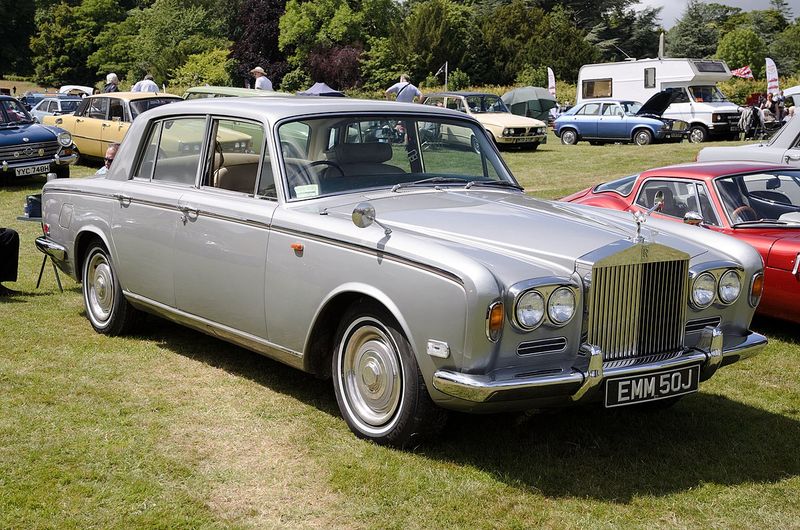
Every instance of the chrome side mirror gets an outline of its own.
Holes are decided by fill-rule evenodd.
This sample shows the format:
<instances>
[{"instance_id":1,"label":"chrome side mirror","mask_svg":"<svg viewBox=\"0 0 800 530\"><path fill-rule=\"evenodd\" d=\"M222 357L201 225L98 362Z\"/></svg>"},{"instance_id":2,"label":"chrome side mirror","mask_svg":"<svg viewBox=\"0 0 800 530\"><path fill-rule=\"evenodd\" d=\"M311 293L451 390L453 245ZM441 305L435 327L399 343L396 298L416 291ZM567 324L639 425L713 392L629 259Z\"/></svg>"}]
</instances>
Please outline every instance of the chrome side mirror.
<instances>
[{"instance_id":1,"label":"chrome side mirror","mask_svg":"<svg viewBox=\"0 0 800 530\"><path fill-rule=\"evenodd\" d=\"M688 225L697 226L703 223L703 219L702 215L695 211L689 211L684 215L683 222Z\"/></svg>"},{"instance_id":2,"label":"chrome side mirror","mask_svg":"<svg viewBox=\"0 0 800 530\"><path fill-rule=\"evenodd\" d=\"M392 232L390 228L384 225L376 219L376 213L374 207L368 202L362 202L357 204L352 213L351 219L355 225L360 228L366 228L370 226L374 223L384 229L384 233L388 236Z\"/></svg>"}]
</instances>

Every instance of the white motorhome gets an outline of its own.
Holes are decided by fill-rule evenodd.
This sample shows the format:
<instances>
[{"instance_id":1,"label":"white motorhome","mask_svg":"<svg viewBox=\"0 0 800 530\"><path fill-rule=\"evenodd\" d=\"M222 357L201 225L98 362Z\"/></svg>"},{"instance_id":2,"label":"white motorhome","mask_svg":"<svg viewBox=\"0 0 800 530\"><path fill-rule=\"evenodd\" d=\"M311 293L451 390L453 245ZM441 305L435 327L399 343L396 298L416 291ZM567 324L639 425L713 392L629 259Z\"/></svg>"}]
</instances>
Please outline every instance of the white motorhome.
<instances>
[{"instance_id":1,"label":"white motorhome","mask_svg":"<svg viewBox=\"0 0 800 530\"><path fill-rule=\"evenodd\" d=\"M633 60L621 62L584 65L579 72L577 91L577 101L599 98L629 99L643 102L659 91L667 90L673 93L673 101L664 113L663 117L683 120L690 124L689 140L693 142L702 142L713 136L729 139L738 138L739 129L738 124L740 111L737 105L729 101L715 84L731 78L731 72L724 61L677 58Z\"/></svg>"}]
</instances>

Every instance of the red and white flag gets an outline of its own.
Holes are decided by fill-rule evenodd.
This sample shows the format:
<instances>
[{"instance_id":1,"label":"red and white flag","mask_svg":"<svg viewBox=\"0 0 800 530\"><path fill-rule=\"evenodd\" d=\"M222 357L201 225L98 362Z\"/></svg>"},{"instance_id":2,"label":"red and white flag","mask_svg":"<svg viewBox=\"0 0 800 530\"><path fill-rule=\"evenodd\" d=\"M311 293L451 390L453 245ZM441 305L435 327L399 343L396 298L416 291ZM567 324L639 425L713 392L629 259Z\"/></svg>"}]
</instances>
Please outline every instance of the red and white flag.
<instances>
[{"instance_id":1,"label":"red and white flag","mask_svg":"<svg viewBox=\"0 0 800 530\"><path fill-rule=\"evenodd\" d=\"M737 77L749 79L753 79L754 77L751 70L750 66L745 66L731 71L732 75Z\"/></svg>"}]
</instances>

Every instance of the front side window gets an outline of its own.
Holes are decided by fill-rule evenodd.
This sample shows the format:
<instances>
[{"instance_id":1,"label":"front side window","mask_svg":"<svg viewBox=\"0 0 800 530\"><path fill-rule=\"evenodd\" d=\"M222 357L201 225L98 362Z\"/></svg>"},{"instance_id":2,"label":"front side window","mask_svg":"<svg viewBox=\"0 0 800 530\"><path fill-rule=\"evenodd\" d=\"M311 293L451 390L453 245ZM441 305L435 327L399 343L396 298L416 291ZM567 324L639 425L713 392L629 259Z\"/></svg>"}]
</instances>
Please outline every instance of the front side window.
<instances>
[{"instance_id":1,"label":"front side window","mask_svg":"<svg viewBox=\"0 0 800 530\"><path fill-rule=\"evenodd\" d=\"M728 101L725 95L714 85L708 85L704 86L690 86L689 90L692 96L693 101L698 102L723 102Z\"/></svg>"},{"instance_id":2,"label":"front side window","mask_svg":"<svg viewBox=\"0 0 800 530\"><path fill-rule=\"evenodd\" d=\"M284 148L280 168L290 200L305 199L375 189L390 189L399 193L408 188L429 185L464 187L470 185L502 187L517 186L492 147L480 125L431 115L409 116L382 115L378 116L344 117L327 117L280 124L278 134L281 145L295 143L299 123L308 130L308 150L300 156L287 156Z\"/></svg>"},{"instance_id":3,"label":"front side window","mask_svg":"<svg viewBox=\"0 0 800 530\"><path fill-rule=\"evenodd\" d=\"M659 211L663 215L679 218L683 218L686 213L690 211L700 212L695 181L647 180L640 189L636 204L646 209L651 209L656 202L657 197L661 196L663 204Z\"/></svg>"},{"instance_id":4,"label":"front side window","mask_svg":"<svg viewBox=\"0 0 800 530\"><path fill-rule=\"evenodd\" d=\"M589 99L590 98L605 98L612 97L612 79L597 79L595 80L584 80L582 83L582 88L583 98Z\"/></svg>"},{"instance_id":5,"label":"front side window","mask_svg":"<svg viewBox=\"0 0 800 530\"><path fill-rule=\"evenodd\" d=\"M62 100L61 103L61 111L67 113L74 112L77 108L80 100ZM59 109L54 109L57 110Z\"/></svg>"},{"instance_id":6,"label":"front side window","mask_svg":"<svg viewBox=\"0 0 800 530\"><path fill-rule=\"evenodd\" d=\"M603 104L602 116L625 116L620 106L616 104Z\"/></svg>"},{"instance_id":7,"label":"front side window","mask_svg":"<svg viewBox=\"0 0 800 530\"><path fill-rule=\"evenodd\" d=\"M674 87L672 88L666 88L665 91L671 94L671 102L676 103L689 103L689 96L688 96L685 88L681 87Z\"/></svg>"},{"instance_id":8,"label":"front side window","mask_svg":"<svg viewBox=\"0 0 800 530\"><path fill-rule=\"evenodd\" d=\"M701 183L697 183L697 191L699 206L699 213L702 215L704 223L711 225L718 226L719 222L713 206L708 195L705 185Z\"/></svg>"},{"instance_id":9,"label":"front side window","mask_svg":"<svg viewBox=\"0 0 800 530\"><path fill-rule=\"evenodd\" d=\"M96 98L91 98L86 114L87 117L95 119L100 119L105 120L107 116L108 106L108 98L102 97L98 97Z\"/></svg>"},{"instance_id":10,"label":"front side window","mask_svg":"<svg viewBox=\"0 0 800 530\"><path fill-rule=\"evenodd\" d=\"M632 101L624 102L620 104L625 114L629 116L635 116L640 109L642 105L638 102Z\"/></svg>"}]
</instances>

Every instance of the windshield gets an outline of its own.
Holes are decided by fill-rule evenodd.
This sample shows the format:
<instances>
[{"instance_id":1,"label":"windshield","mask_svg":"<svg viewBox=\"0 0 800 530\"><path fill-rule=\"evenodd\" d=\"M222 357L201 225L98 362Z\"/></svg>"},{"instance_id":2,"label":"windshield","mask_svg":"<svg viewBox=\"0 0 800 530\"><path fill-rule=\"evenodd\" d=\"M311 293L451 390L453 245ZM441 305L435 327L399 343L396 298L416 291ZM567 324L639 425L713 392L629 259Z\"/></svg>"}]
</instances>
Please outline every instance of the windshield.
<instances>
[{"instance_id":1,"label":"windshield","mask_svg":"<svg viewBox=\"0 0 800 530\"><path fill-rule=\"evenodd\" d=\"M800 170L779 170L754 174L725 177L716 180L716 185L721 202L732 225L744 224L756 222L770 222L781 221L787 223L800 223Z\"/></svg>"},{"instance_id":2,"label":"windshield","mask_svg":"<svg viewBox=\"0 0 800 530\"><path fill-rule=\"evenodd\" d=\"M626 115L631 116L635 116L642 106L641 103L633 101L629 101L627 102L620 102L620 106L621 105Z\"/></svg>"},{"instance_id":3,"label":"windshield","mask_svg":"<svg viewBox=\"0 0 800 530\"><path fill-rule=\"evenodd\" d=\"M33 120L23 105L16 100L12 99L0 101L0 126L12 125L16 124L33 122Z\"/></svg>"},{"instance_id":4,"label":"windshield","mask_svg":"<svg viewBox=\"0 0 800 530\"><path fill-rule=\"evenodd\" d=\"M355 117L330 117L282 123L278 129L286 186L290 199L306 199L373 189L386 189L401 193L409 188L429 186L454 187L479 186L517 187L516 183L491 145L480 125L445 117L421 115L415 116L371 115Z\"/></svg>"},{"instance_id":5,"label":"windshield","mask_svg":"<svg viewBox=\"0 0 800 530\"><path fill-rule=\"evenodd\" d=\"M155 98L149 98L133 100L130 103L130 107L133 120L140 114L150 109L158 107L167 104L183 100L181 98L173 97L168 98L166 97L157 97Z\"/></svg>"},{"instance_id":6,"label":"windshield","mask_svg":"<svg viewBox=\"0 0 800 530\"><path fill-rule=\"evenodd\" d=\"M692 97L695 102L727 102L728 100L726 96L714 85L705 85L703 86L690 86L689 90Z\"/></svg>"},{"instance_id":7,"label":"windshield","mask_svg":"<svg viewBox=\"0 0 800 530\"><path fill-rule=\"evenodd\" d=\"M472 113L479 113L510 112L500 97L493 95L479 95L477 96L468 96L465 98L469 108Z\"/></svg>"},{"instance_id":8,"label":"windshield","mask_svg":"<svg viewBox=\"0 0 800 530\"><path fill-rule=\"evenodd\" d=\"M61 111L65 113L70 113L75 111L77 107L81 100L61 100Z\"/></svg>"}]
</instances>

